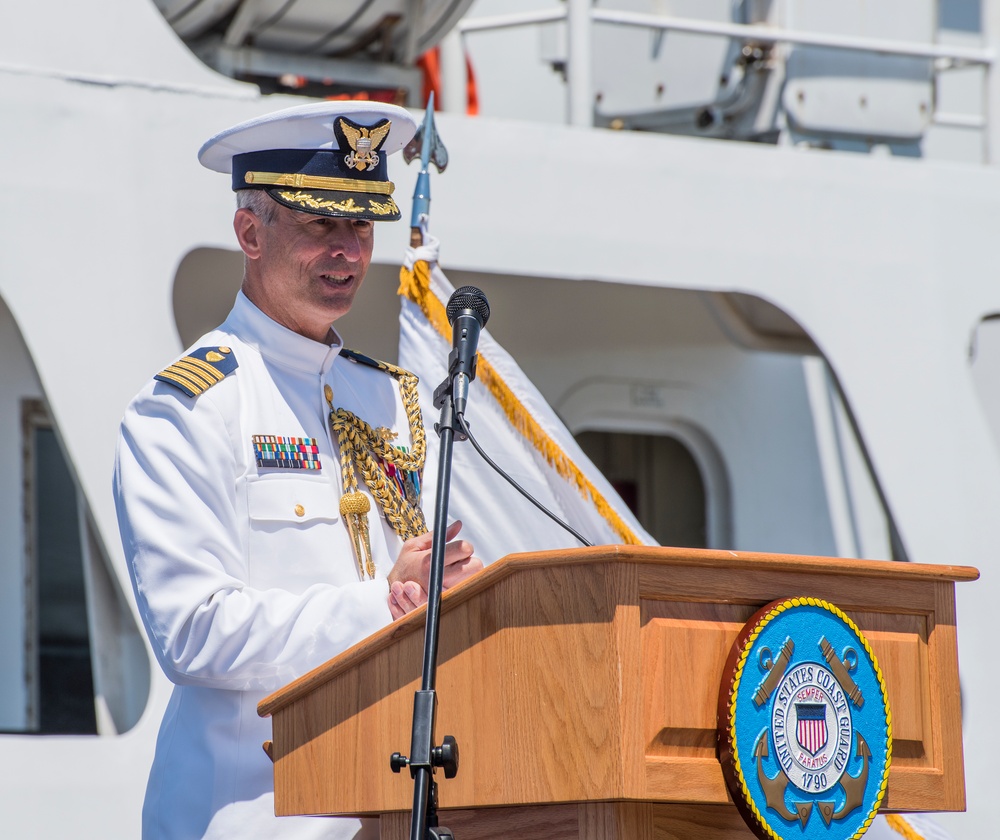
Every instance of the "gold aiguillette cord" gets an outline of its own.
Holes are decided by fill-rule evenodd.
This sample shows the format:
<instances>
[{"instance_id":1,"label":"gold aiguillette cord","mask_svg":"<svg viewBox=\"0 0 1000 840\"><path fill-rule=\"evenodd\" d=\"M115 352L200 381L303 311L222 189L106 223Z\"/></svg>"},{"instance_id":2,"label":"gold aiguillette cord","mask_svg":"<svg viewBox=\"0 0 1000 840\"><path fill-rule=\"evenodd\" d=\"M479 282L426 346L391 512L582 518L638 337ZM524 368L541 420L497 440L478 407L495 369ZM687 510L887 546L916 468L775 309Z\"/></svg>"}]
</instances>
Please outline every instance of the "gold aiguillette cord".
<instances>
[{"instance_id":1,"label":"gold aiguillette cord","mask_svg":"<svg viewBox=\"0 0 1000 840\"><path fill-rule=\"evenodd\" d=\"M419 476L425 457L425 437L416 390L417 379L414 375L386 363L378 363L379 368L391 374L399 383L410 430L412 450L408 452L391 445L395 434L384 428L375 429L347 409L334 409L332 388L325 386L324 393L330 408L330 422L340 450L343 490L340 506L341 513L349 530L361 578L374 578L376 573L370 542L368 516L372 502L358 490L358 475L360 475L385 516L386 521L401 538L405 540L426 532L427 528L417 498L409 499L382 473L374 454L400 471L410 471Z\"/></svg>"}]
</instances>

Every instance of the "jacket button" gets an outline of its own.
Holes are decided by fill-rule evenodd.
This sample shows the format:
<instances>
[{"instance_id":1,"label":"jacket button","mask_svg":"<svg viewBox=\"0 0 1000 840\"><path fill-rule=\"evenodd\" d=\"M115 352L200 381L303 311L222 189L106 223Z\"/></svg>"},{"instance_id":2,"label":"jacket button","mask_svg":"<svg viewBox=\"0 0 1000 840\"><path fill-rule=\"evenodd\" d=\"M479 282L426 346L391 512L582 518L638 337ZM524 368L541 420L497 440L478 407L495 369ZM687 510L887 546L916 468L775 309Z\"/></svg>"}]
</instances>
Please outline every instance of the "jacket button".
<instances>
[{"instance_id":1,"label":"jacket button","mask_svg":"<svg viewBox=\"0 0 1000 840\"><path fill-rule=\"evenodd\" d=\"M296 516L301 517L305 516L305 510L304 506L300 504L296 504L294 508L294 512Z\"/></svg>"}]
</instances>

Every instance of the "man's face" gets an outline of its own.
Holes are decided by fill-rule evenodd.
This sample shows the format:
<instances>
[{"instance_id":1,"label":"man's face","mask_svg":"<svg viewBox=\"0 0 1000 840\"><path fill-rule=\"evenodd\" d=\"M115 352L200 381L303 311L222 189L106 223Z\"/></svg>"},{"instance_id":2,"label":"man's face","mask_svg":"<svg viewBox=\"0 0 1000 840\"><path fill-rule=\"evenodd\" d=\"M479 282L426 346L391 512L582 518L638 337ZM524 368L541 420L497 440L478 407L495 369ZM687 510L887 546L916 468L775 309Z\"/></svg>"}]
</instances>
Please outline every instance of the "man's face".
<instances>
[{"instance_id":1,"label":"man's face","mask_svg":"<svg viewBox=\"0 0 1000 840\"><path fill-rule=\"evenodd\" d=\"M373 222L365 220L329 217L301 212L277 205L277 219L273 225L266 226L248 209L237 210L234 226L241 245L248 258L243 290L256 306L277 322L298 333L318 341L326 341L331 324L349 311L371 260L373 244Z\"/></svg>"}]
</instances>

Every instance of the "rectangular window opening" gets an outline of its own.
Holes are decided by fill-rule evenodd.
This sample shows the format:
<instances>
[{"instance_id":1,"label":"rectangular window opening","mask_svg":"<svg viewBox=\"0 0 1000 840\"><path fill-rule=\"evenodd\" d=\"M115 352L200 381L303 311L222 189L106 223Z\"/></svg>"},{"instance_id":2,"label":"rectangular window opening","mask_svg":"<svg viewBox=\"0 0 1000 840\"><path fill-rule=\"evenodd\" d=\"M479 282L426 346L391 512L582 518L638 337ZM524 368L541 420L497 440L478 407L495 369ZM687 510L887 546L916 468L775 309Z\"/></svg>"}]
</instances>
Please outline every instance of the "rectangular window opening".
<instances>
[{"instance_id":1,"label":"rectangular window opening","mask_svg":"<svg viewBox=\"0 0 1000 840\"><path fill-rule=\"evenodd\" d=\"M93 670L77 489L44 404L38 400L24 400L22 406L24 500L27 549L25 606L26 618L25 654L28 709L26 717L28 731L42 734L97 734Z\"/></svg>"}]
</instances>

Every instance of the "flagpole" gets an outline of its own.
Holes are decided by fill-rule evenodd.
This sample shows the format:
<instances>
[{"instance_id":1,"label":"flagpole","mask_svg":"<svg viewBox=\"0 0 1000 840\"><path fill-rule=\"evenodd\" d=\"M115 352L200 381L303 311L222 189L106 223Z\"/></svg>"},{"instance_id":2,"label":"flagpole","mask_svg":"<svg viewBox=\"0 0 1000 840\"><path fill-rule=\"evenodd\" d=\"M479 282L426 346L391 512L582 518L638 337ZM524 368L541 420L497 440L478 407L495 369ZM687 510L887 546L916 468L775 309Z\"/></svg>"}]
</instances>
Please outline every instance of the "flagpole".
<instances>
[{"instance_id":1,"label":"flagpole","mask_svg":"<svg viewBox=\"0 0 1000 840\"><path fill-rule=\"evenodd\" d=\"M420 155L421 167L417 177L412 200L410 246L416 248L423 244L423 236L421 228L421 217L429 218L430 206L430 174L428 168L434 143L437 138L433 120L434 108L434 92L430 91L423 124L418 133L421 148ZM444 167L436 162L440 172Z\"/></svg>"},{"instance_id":2,"label":"flagpole","mask_svg":"<svg viewBox=\"0 0 1000 840\"><path fill-rule=\"evenodd\" d=\"M455 840L450 829L437 825L437 786L433 779L434 767L443 767L446 778L453 778L458 772L458 744L452 736L446 736L441 745L433 746L436 703L435 690L446 533L452 453L456 425L450 375L435 392L435 406L441 408L441 417L436 429L440 437L439 468L435 502L430 575L428 585L421 689L415 693L409 758L395 752L390 760L391 769L397 773L408 766L415 785L409 840ZM429 217L430 199L430 176L428 168L432 158L440 172L447 163L447 153L436 134L433 118L434 94L429 97L422 128L403 154L408 163L413 158L412 149L419 140L421 165L413 195L410 245L415 248L423 244L421 221Z\"/></svg>"}]
</instances>

